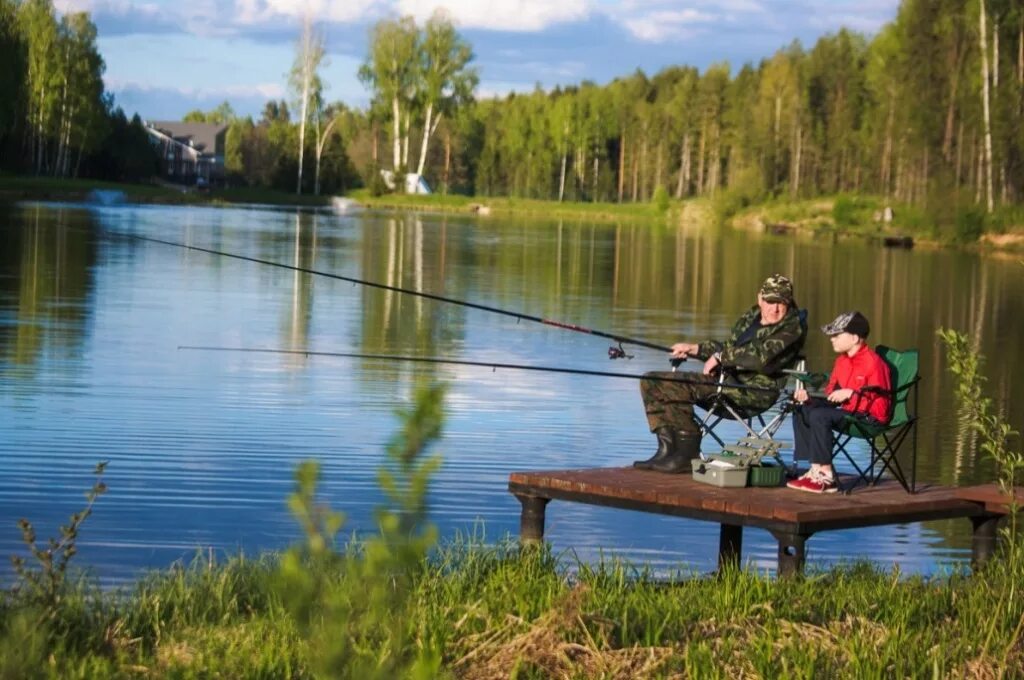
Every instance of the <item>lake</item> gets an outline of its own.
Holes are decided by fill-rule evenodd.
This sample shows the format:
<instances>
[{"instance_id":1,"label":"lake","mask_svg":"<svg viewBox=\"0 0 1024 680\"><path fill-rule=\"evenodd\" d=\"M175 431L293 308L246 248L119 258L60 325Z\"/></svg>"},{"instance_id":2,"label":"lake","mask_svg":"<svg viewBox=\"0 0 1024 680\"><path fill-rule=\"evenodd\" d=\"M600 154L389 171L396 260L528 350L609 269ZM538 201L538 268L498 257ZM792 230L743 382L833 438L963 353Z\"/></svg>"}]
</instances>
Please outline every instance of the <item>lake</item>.
<instances>
[{"instance_id":1,"label":"lake","mask_svg":"<svg viewBox=\"0 0 1024 680\"><path fill-rule=\"evenodd\" d=\"M811 369L829 370L833 355L818 327L845 309L860 309L872 321L872 342L921 349L919 481L966 485L993 479L993 468L958 427L950 374L934 331L941 326L965 331L988 360L989 393L1012 424L1024 417L1024 369L1022 365L1024 266L1018 260L946 250L890 250L857 240L764 235L690 224L619 224L366 211L346 214L253 207L218 208L26 203L0 207L0 573L10 578L9 555L25 553L16 520L28 517L45 538L82 505L97 461L108 460L107 492L83 527L77 561L108 586L209 550L219 555L282 549L300 537L285 505L297 463L310 458L322 462L322 499L348 516L344 534L374 531L373 509L383 501L376 478L387 445L419 379L432 376L449 384L444 435L433 449L445 461L430 490L430 514L445 539L470 533L492 542L518 531L519 504L505 489L512 470L622 465L653 452L635 380L361 359L182 350L182 344L405 355L635 373L668 367L664 353L626 346L636 358L609 362L607 340L479 310L122 236L153 237L460 299L664 344L722 336L752 303L762 278L777 271L790 275L812 327L806 349ZM556 502L549 510L547 537L568 562L615 556L649 564L658 571L714 569L719 533L714 524ZM969 560L969 522L961 520L824 533L810 539L808 561L811 567L864 558L913 573L937 573ZM743 559L762 569L774 569L776 542L767 532L747 530Z\"/></svg>"}]
</instances>

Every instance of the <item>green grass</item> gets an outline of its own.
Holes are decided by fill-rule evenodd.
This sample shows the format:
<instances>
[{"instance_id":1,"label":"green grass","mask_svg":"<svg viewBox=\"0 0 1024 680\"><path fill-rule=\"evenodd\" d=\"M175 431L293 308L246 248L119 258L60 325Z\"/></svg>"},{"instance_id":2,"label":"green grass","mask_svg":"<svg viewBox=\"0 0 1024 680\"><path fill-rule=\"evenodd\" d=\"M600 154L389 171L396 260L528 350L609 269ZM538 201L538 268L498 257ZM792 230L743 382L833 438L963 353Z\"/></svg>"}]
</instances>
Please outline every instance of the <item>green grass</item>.
<instances>
[{"instance_id":1,"label":"green grass","mask_svg":"<svg viewBox=\"0 0 1024 680\"><path fill-rule=\"evenodd\" d=\"M545 550L457 541L438 550L414 573L408 606L397 614L409 646L437 650L442 675L479 677L525 677L662 677L678 672L697 677L983 677L1014 676L1024 670L1024 598L1017 597L1024 570L997 561L977 576L958 573L935 578L911 577L861 564L779 581L751 571L731 571L714 578L685 574L670 583L653 579L644 569L613 561L571 569ZM239 678L318 677L309 640L303 636L278 587L276 558L235 559L220 564L198 559L190 565L150 575L128 591L102 592L84 581L71 585L57 614L40 623L35 611L11 596L4 602L0 630L0 677L234 677ZM363 585L341 569L328 578L336 592L356 594ZM342 666L337 675L351 676Z\"/></svg>"},{"instance_id":2,"label":"green grass","mask_svg":"<svg viewBox=\"0 0 1024 680\"><path fill-rule=\"evenodd\" d=\"M17 199L50 200L68 200L77 201L84 200L88 193L94 189L123 191L131 202L190 203L189 196L178 191L154 185L111 182L96 180L0 175L0 198L7 197Z\"/></svg>"},{"instance_id":3,"label":"green grass","mask_svg":"<svg viewBox=\"0 0 1024 680\"><path fill-rule=\"evenodd\" d=\"M271 189L242 187L211 190L205 193L191 191L186 193L176 189L150 184L121 183L82 179L64 179L2 175L0 179L0 198L6 197L20 199L81 201L85 199L89 192L95 189L124 191L128 202L175 204L224 204L247 203L278 205L299 205L314 206L330 204L330 196L299 195Z\"/></svg>"},{"instance_id":4,"label":"green grass","mask_svg":"<svg viewBox=\"0 0 1024 680\"><path fill-rule=\"evenodd\" d=\"M844 194L800 200L776 199L740 209L732 219L735 225L774 227L782 226L808 233L832 233L878 240L887 236L910 236L917 242L944 246L973 247L980 243L984 247L1006 249L1024 249L1024 206L999 206L992 215L986 215L982 209L973 205L957 207L946 201L935 200L931 209L911 205L888 202L880 196ZM894 209L894 218L891 224L882 224L874 218L888 204Z\"/></svg>"},{"instance_id":5,"label":"green grass","mask_svg":"<svg viewBox=\"0 0 1024 680\"><path fill-rule=\"evenodd\" d=\"M472 206L485 206L493 214L514 214L542 216L548 218L581 218L607 220L625 220L664 221L666 213L653 203L606 203L576 202L504 197L474 197L436 194L426 195L388 194L373 198L368 190L359 190L348 194L351 198L372 207L448 212L469 212ZM669 203L669 214L680 209L680 203Z\"/></svg>"}]
</instances>

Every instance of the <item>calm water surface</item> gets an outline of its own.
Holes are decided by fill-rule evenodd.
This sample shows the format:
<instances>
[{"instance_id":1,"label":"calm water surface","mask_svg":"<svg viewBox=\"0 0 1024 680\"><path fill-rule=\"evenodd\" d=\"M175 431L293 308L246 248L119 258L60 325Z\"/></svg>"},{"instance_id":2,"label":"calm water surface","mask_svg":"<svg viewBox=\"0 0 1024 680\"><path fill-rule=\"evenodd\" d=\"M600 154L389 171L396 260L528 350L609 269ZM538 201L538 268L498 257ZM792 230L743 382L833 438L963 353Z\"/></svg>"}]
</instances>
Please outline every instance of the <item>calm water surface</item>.
<instances>
[{"instance_id":1,"label":"calm water surface","mask_svg":"<svg viewBox=\"0 0 1024 680\"><path fill-rule=\"evenodd\" d=\"M217 345L416 355L642 373L667 366L664 355L640 349L632 361L610 364L600 338L328 279L116 236L123 233L146 235L440 294L663 343L722 335L752 301L760 281L775 270L790 273L815 328L842 309L861 308L873 322L872 340L922 351L919 479L950 484L989 481L992 467L958 431L943 354L934 337L940 325L967 331L987 357L991 394L1016 425L1022 422L1023 269L1019 262L946 251L889 251L862 243L756 235L688 226L617 225L366 212L354 215L269 210L23 204L0 208L0 570L9 577L8 556L23 550L16 519L27 516L45 537L81 505L96 461L109 460L106 494L83 530L79 560L108 585L211 548L224 554L283 548L298 537L284 504L296 462L314 457L322 462L324 499L348 515L347 532L373 531L377 467L418 376L433 375L450 383L445 434L437 448L445 462L431 490L431 515L445 537L476 530L492 542L518 529L518 503L506 492L507 476L513 470L625 464L654 450L633 380L345 359L184 351L178 345ZM560 503L548 513L548 538L588 562L612 555L649 563L659 570L714 568L717 525ZM811 539L809 561L819 565L863 557L912 572L933 573L964 561L969 553L968 523L963 520L825 533ZM759 567L774 568L775 543L767 532L747 530L743 557ZM807 346L812 367L826 370L833 360L825 337L814 331Z\"/></svg>"}]
</instances>

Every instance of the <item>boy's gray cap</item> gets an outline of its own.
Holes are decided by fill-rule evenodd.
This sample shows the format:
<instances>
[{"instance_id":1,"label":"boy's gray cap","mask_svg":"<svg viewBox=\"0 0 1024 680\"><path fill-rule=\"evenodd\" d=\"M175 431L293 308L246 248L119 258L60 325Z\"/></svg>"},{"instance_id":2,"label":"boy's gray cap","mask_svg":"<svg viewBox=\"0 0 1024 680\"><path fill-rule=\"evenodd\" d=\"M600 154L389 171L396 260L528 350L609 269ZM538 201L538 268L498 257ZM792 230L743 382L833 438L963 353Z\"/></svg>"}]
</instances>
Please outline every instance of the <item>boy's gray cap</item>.
<instances>
[{"instance_id":1,"label":"boy's gray cap","mask_svg":"<svg viewBox=\"0 0 1024 680\"><path fill-rule=\"evenodd\" d=\"M867 338L870 331L870 326L868 320L858 311L842 312L833 321L826 325L820 328L826 335L831 336L846 332L856 335L862 338Z\"/></svg>"}]
</instances>

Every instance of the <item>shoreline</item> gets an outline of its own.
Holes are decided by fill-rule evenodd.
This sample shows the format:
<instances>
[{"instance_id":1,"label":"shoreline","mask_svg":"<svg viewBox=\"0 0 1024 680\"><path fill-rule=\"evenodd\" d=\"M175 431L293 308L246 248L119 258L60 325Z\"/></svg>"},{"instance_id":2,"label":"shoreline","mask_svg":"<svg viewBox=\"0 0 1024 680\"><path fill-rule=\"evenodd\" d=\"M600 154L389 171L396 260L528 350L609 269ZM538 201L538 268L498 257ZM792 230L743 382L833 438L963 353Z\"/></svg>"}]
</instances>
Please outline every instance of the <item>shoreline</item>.
<instances>
[{"instance_id":1,"label":"shoreline","mask_svg":"<svg viewBox=\"0 0 1024 680\"><path fill-rule=\"evenodd\" d=\"M263 189L237 188L200 193L154 185L138 185L96 181L0 176L0 202L30 201L85 202L92 191L123 191L125 203L168 205L231 206L247 204L304 207L330 207L334 198L345 198L364 208L480 216L532 216L550 219L588 219L606 222L657 222L668 226L691 224L707 226L719 223L733 229L755 232L779 238L831 235L835 239L861 239L891 248L957 249L972 252L1013 255L1024 251L1024 224L1016 224L1011 213L1009 228L990 230L976 227L965 235L962 225L936 225L910 206L894 206L896 217L888 223L877 219L879 212L889 206L879 197L830 197L780 202L769 201L731 210L712 199L701 198L670 202L664 211L650 203L586 203L500 197L473 197L458 195L386 195L372 198L366 190L353 191L343 197L302 195Z\"/></svg>"}]
</instances>

